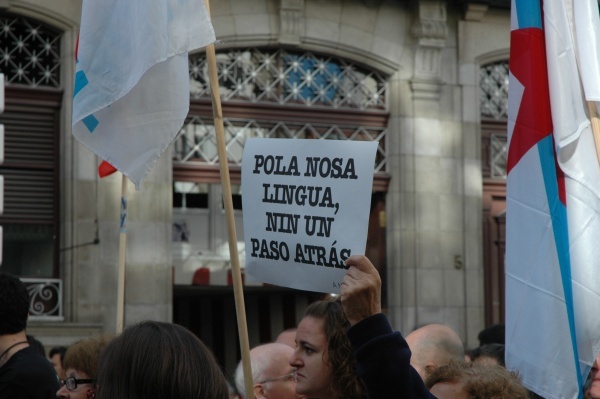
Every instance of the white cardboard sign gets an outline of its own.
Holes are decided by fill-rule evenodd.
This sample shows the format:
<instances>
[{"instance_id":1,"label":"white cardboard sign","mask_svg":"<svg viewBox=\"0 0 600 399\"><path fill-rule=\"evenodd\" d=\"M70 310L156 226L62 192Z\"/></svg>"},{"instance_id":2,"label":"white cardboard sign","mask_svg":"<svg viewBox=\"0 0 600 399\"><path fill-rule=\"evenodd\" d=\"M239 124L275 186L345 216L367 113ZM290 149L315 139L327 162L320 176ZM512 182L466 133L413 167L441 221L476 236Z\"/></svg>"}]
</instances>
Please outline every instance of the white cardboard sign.
<instances>
[{"instance_id":1,"label":"white cardboard sign","mask_svg":"<svg viewBox=\"0 0 600 399\"><path fill-rule=\"evenodd\" d=\"M273 139L251 138L245 142L242 166L242 186L243 218L246 258L246 275L252 280L303 290L337 294L346 271L344 260L352 255L365 253L373 177L373 169L378 142L341 141L308 139Z\"/></svg>"}]
</instances>

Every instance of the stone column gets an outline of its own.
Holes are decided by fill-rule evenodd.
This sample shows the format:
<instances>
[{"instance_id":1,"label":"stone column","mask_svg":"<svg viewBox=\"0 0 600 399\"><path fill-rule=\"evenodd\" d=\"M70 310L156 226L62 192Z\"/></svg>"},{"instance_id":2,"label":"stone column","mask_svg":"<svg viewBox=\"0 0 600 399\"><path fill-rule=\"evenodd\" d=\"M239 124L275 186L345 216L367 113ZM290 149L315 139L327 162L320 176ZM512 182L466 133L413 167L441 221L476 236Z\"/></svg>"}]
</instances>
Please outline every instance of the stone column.
<instances>
[{"instance_id":1,"label":"stone column","mask_svg":"<svg viewBox=\"0 0 600 399\"><path fill-rule=\"evenodd\" d=\"M99 244L75 248L72 252L71 262L65 266L66 285L70 286L69 307L71 311L67 319L79 323L101 323L105 332L114 332L116 327L117 292L120 222L121 173L100 179L96 175L97 157L80 145L76 143L75 168L73 185L74 195L71 225L74 243L92 240L98 230ZM129 181L127 189L128 208L126 228L126 259L125 326L146 319L172 321L172 273L171 250L172 174L170 151L166 150L138 190Z\"/></svg>"},{"instance_id":2,"label":"stone column","mask_svg":"<svg viewBox=\"0 0 600 399\"><path fill-rule=\"evenodd\" d=\"M461 337L465 337L465 285L464 262L465 239L464 222L464 179L460 100L460 89L456 81L456 44L449 30L445 1L423 0L416 3L413 19L412 70L399 73L391 79L390 126L395 133L388 155L393 175L388 200L388 258L390 298L388 312L396 328L407 333L420 326L434 322L447 324L457 331Z\"/></svg>"}]
</instances>

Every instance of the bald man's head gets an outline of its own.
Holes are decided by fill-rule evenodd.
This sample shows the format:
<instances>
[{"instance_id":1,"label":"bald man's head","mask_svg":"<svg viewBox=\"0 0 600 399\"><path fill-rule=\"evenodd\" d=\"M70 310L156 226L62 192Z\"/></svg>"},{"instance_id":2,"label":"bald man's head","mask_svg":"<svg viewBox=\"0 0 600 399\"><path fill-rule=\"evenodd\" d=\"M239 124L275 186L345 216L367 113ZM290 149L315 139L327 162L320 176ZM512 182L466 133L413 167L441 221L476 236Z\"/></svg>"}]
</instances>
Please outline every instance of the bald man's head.
<instances>
[{"instance_id":1,"label":"bald man's head","mask_svg":"<svg viewBox=\"0 0 600 399\"><path fill-rule=\"evenodd\" d=\"M280 343L268 343L253 348L250 352L250 360L251 364L254 393L256 398L279 399L296 399L295 382L293 378L286 377L295 370L289 364L289 360L294 351L290 346ZM240 361L235 373L235 381L236 387L242 398L246 398L245 392L243 366Z\"/></svg>"},{"instance_id":2,"label":"bald man's head","mask_svg":"<svg viewBox=\"0 0 600 399\"><path fill-rule=\"evenodd\" d=\"M448 364L451 360L458 361L464 360L464 347L460 338L450 327L440 324L430 324L416 330L409 334L406 339L412 353L410 363L416 369L424 380L427 373L440 366Z\"/></svg>"},{"instance_id":3,"label":"bald man's head","mask_svg":"<svg viewBox=\"0 0 600 399\"><path fill-rule=\"evenodd\" d=\"M295 328L290 328L283 331L279 334L275 341L277 343L281 343L289 345L290 347L295 349L296 346L295 343L296 332L297 328L293 327Z\"/></svg>"}]
</instances>

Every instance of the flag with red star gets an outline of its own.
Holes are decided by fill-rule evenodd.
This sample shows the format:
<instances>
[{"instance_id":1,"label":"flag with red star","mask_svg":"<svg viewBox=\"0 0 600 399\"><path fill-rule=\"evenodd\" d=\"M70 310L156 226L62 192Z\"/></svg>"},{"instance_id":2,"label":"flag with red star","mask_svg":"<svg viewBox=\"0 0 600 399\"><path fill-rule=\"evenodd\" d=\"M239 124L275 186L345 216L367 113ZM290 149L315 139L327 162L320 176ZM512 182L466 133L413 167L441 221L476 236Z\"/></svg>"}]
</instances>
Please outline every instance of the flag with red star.
<instances>
[{"instance_id":1,"label":"flag with red star","mask_svg":"<svg viewBox=\"0 0 600 399\"><path fill-rule=\"evenodd\" d=\"M506 254L506 362L508 368L519 373L525 386L546 398L571 399L581 397L583 384L600 346L600 277L596 265L600 258L600 170L595 148L583 88L591 93L599 87L600 75L593 72L580 74L578 52L585 51L591 63L599 64L598 52L583 42L599 42L598 6L595 0L512 0L508 130Z\"/></svg>"},{"instance_id":2,"label":"flag with red star","mask_svg":"<svg viewBox=\"0 0 600 399\"><path fill-rule=\"evenodd\" d=\"M85 146L104 160L100 173L106 173L111 165L123 173L138 187L163 152L177 135L189 110L189 85L188 52L214 42L215 34L203 0L84 0L82 4L81 28L78 43L72 118L73 135Z\"/></svg>"}]
</instances>

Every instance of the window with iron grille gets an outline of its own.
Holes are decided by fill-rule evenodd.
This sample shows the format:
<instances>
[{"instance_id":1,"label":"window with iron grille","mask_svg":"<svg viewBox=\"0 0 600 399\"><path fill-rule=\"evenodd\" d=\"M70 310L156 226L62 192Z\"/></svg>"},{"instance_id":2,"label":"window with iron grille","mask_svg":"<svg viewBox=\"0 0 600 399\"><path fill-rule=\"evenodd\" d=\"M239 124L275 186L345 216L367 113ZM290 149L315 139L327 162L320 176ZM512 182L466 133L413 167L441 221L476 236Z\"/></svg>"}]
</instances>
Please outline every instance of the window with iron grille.
<instances>
[{"instance_id":1,"label":"window with iron grille","mask_svg":"<svg viewBox=\"0 0 600 399\"><path fill-rule=\"evenodd\" d=\"M337 140L360 140L379 141L379 146L374 171L378 177L387 177L385 141L388 131L387 127L388 113L386 107L387 76L342 59L308 52L294 52L283 49L265 49L253 48L231 50L217 54L217 66L221 98L223 102L226 148L232 174L232 181L239 182L239 170L245 140L249 137L303 138ZM173 146L174 174L175 180L182 179L203 182L218 182L218 159L210 99L210 90L205 54L197 54L190 57L191 106L189 116Z\"/></svg>"},{"instance_id":2,"label":"window with iron grille","mask_svg":"<svg viewBox=\"0 0 600 399\"><path fill-rule=\"evenodd\" d=\"M377 72L365 69L351 62L341 59L308 52L298 53L280 49L273 50L253 48L219 53L216 57L220 90L223 101L238 100L281 104L359 109L385 109L386 78ZM210 93L206 60L202 53L190 57L190 77L192 98L208 97Z\"/></svg>"},{"instance_id":3,"label":"window with iron grille","mask_svg":"<svg viewBox=\"0 0 600 399\"><path fill-rule=\"evenodd\" d=\"M388 113L386 105L387 76L344 59L308 52L296 52L285 49L249 48L219 52L216 57L219 88L224 118L224 136L237 226L241 226L241 165L244 146L247 138L256 137L290 139L305 139L375 141L379 143L376 160L373 166L375 191L385 192L387 188L386 138L388 133ZM173 248L176 282L178 278L177 270L217 262L228 242L225 217L223 210L219 165L206 58L201 53L190 56L189 66L191 93L190 113L173 145ZM243 251L243 231L238 231Z\"/></svg>"},{"instance_id":4,"label":"window with iron grille","mask_svg":"<svg viewBox=\"0 0 600 399\"><path fill-rule=\"evenodd\" d=\"M5 111L0 117L5 127L5 159L0 169L5 181L4 193L5 207L0 219L4 231L3 270L25 277L58 277L59 197L59 122L62 99L60 76L60 46L61 32L33 19L0 11L0 72L4 73L6 81L5 102Z\"/></svg>"},{"instance_id":5,"label":"window with iron grille","mask_svg":"<svg viewBox=\"0 0 600 399\"><path fill-rule=\"evenodd\" d=\"M480 69L480 106L482 122L482 168L484 177L502 180L506 178L506 161L508 153L506 129L508 106L508 61L501 61L483 65Z\"/></svg>"},{"instance_id":6,"label":"window with iron grille","mask_svg":"<svg viewBox=\"0 0 600 399\"><path fill-rule=\"evenodd\" d=\"M504 323L504 257L506 198L506 162L508 153L507 142L507 123L509 68L508 60L482 65L480 69L481 148L483 184L482 203L483 262L484 276L485 318L486 324Z\"/></svg>"},{"instance_id":7,"label":"window with iron grille","mask_svg":"<svg viewBox=\"0 0 600 399\"><path fill-rule=\"evenodd\" d=\"M60 88L60 44L61 32L53 28L32 19L0 11L0 67L8 84L20 84L32 87L47 87Z\"/></svg>"}]
</instances>

